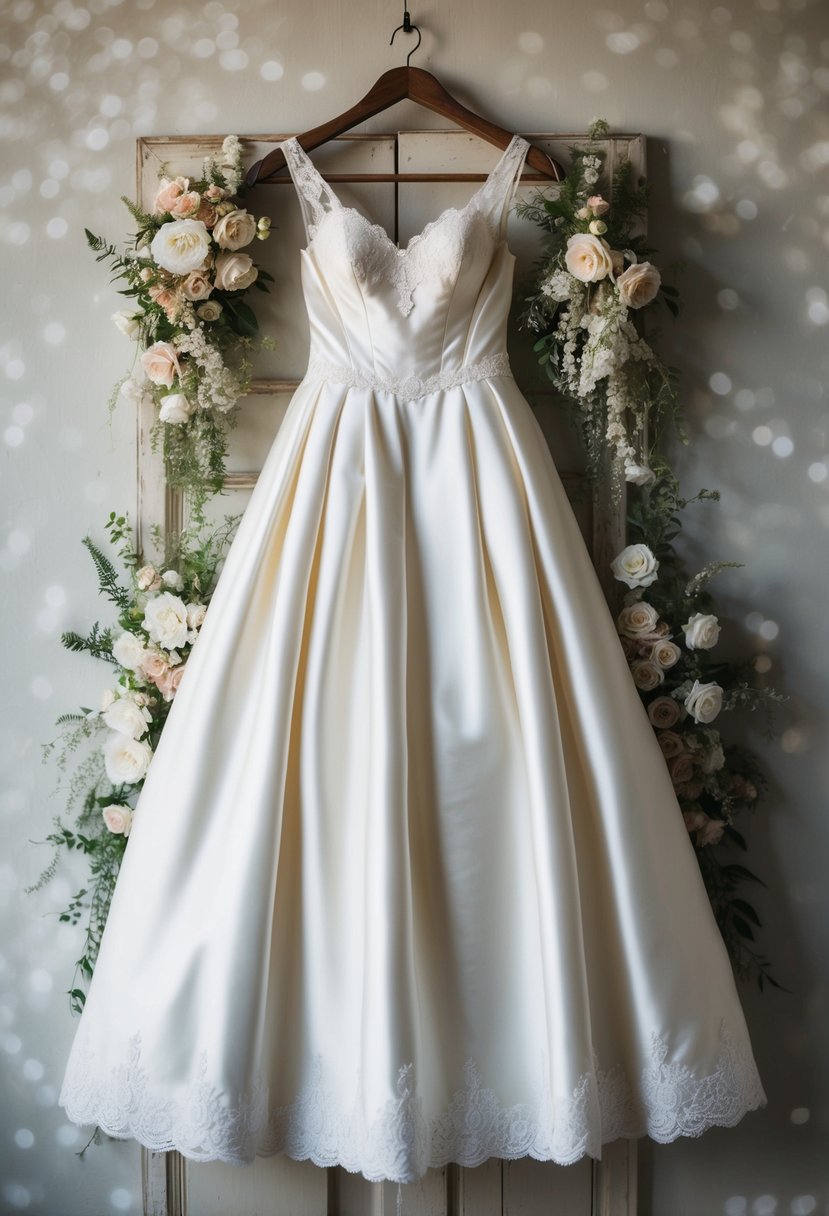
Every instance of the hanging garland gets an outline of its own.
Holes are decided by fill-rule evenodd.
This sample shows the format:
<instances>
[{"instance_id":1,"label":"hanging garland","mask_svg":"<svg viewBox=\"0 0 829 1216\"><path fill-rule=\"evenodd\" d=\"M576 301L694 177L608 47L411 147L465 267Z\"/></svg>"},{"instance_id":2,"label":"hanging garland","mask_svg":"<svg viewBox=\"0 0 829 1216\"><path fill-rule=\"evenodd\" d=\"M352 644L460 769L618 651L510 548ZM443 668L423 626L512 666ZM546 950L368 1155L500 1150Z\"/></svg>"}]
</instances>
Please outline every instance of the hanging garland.
<instances>
[{"instance_id":1,"label":"hanging garland","mask_svg":"<svg viewBox=\"0 0 829 1216\"><path fill-rule=\"evenodd\" d=\"M693 503L718 502L719 492L702 488L693 498L683 498L666 452L670 431L686 445L678 394L679 372L664 365L644 337L644 317L661 303L678 316L678 293L648 258L654 251L635 231L647 209L649 186L635 179L631 161L622 162L610 183L602 180L604 153L599 145L609 126L600 119L590 127L587 144L570 146L571 168L555 198L540 192L516 205L517 213L537 223L545 234L543 252L532 273L520 323L537 337L533 347L581 435L591 482L609 486L612 501L619 502L623 483L629 483L628 544L610 564L614 577L628 588L615 623L631 672L664 755L717 919L737 973L776 984L755 941L760 918L743 889L762 880L720 844L747 851L747 842L735 821L753 812L767 784L758 758L748 750L726 742L714 722L728 710L766 708L766 738L775 737L771 708L784 697L762 682L753 657L733 663L713 655L721 630L709 584L717 572L743 563L717 560L691 576L673 544L681 531L681 513Z\"/></svg>"},{"instance_id":2,"label":"hanging garland","mask_svg":"<svg viewBox=\"0 0 829 1216\"><path fill-rule=\"evenodd\" d=\"M83 540L97 571L99 592L116 607L116 624L61 635L62 645L106 663L110 672L97 706L58 717L60 735L42 748L44 763L54 756L61 773L75 765L66 792L65 817L54 819L52 859L30 891L39 889L56 874L63 852L82 852L90 875L58 919L85 927L83 948L69 992L73 1012L81 1011L143 783L215 585L217 570L242 516L228 516L210 531L204 521L203 504L222 488L227 442L237 400L249 387L249 358L258 326L243 293L270 278L240 248L269 234L267 218L256 220L232 198L241 178L239 139L229 135L221 164L206 158L201 180L163 177L150 215L125 200L139 225L134 255L122 256L86 231L90 245L116 265L139 309L115 313L116 324L143 348L138 367L118 386L132 402L148 393L158 409L152 440L163 439L168 482L189 495L192 528L163 538L156 525L150 532L164 560L156 566L134 548L128 515L111 513L105 526L124 572L88 535ZM599 191L603 153L596 145L608 129L601 119L591 127L587 147L571 147L572 168L556 199L540 194L515 208L545 231L545 250L534 272L521 323L536 335L535 350L581 431L590 477L610 485L616 498L625 479L637 488L628 516L630 542L613 561L613 574L628 587L616 628L668 767L720 927L737 973L776 984L754 940L760 919L742 889L760 878L732 857L726 846L748 847L734 820L753 812L766 783L756 756L724 740L714 722L723 711L781 701L774 689L759 687L753 659L733 664L712 655L721 630L708 583L720 569L741 563L716 561L690 577L674 547L687 506L720 497L709 489L683 500L665 452L669 422L683 443L676 371L664 366L636 328L646 307L661 300L677 315L677 293L644 256L652 252L633 231L648 201L645 186L633 183L631 165L622 165L612 183L612 207Z\"/></svg>"},{"instance_id":3,"label":"hanging garland","mask_svg":"<svg viewBox=\"0 0 829 1216\"><path fill-rule=\"evenodd\" d=\"M137 307L119 310L111 317L119 330L138 344L142 352L135 366L117 383L108 403L111 413L121 395L135 408L148 398L157 408L149 439L154 453L162 443L167 483L186 495L193 519L202 522L205 500L221 491L224 482L228 437L238 420L238 402L251 385L251 352L275 346L271 337L260 337L257 317L245 297L250 288L266 291L274 278L243 251L255 239L266 241L271 233L269 217L256 218L237 201L242 192L241 143L235 135L223 141L221 158L204 157L202 178L167 177L165 164L150 213L121 195L138 227L123 253L85 229L87 241L99 260L109 260L117 272L112 281L126 280L119 293L132 299Z\"/></svg>"}]
</instances>

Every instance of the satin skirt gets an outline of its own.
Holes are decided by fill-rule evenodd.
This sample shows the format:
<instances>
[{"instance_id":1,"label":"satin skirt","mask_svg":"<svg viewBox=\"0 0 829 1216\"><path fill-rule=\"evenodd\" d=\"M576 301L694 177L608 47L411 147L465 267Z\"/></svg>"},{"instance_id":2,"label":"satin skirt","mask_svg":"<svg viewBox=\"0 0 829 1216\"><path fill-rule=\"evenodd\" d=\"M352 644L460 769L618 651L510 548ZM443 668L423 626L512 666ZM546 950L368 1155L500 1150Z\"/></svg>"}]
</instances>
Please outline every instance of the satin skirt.
<instances>
[{"instance_id":1,"label":"satin skirt","mask_svg":"<svg viewBox=\"0 0 829 1216\"><path fill-rule=\"evenodd\" d=\"M662 755L634 685L589 555L538 422L511 376L495 376L410 401L306 376L288 407L226 559L142 790L91 986L70 1054L60 1100L71 1120L197 1159L243 1162L274 1151L405 1183L450 1160L472 1166L494 1155L572 1162L622 1135L668 1140L736 1121L765 1100L730 966Z\"/></svg>"}]
</instances>

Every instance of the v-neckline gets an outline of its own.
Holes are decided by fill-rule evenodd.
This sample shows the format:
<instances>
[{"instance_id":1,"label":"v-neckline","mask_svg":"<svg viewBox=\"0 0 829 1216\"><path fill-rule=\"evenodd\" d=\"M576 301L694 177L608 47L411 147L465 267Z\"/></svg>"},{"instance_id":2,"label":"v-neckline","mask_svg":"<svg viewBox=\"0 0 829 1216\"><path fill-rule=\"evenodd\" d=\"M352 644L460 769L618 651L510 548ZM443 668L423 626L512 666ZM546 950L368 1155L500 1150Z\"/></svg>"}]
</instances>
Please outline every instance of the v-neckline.
<instances>
[{"instance_id":1,"label":"v-neckline","mask_svg":"<svg viewBox=\"0 0 829 1216\"><path fill-rule=\"evenodd\" d=\"M459 208L452 206L446 208L435 218L427 222L421 231L411 236L405 246L393 241L384 226L371 220L355 207L344 204L319 171L314 163L302 147L295 135L282 142L294 147L300 158L334 201L337 207L327 214L333 214L337 211L351 213L367 225L370 230L377 233L397 255L401 259L405 259L413 247L417 246L424 237L450 215L463 215L490 184L506 161L508 156L517 145L528 143L517 132L512 137L493 168L463 206ZM313 237L308 242L309 246L313 241Z\"/></svg>"}]
</instances>

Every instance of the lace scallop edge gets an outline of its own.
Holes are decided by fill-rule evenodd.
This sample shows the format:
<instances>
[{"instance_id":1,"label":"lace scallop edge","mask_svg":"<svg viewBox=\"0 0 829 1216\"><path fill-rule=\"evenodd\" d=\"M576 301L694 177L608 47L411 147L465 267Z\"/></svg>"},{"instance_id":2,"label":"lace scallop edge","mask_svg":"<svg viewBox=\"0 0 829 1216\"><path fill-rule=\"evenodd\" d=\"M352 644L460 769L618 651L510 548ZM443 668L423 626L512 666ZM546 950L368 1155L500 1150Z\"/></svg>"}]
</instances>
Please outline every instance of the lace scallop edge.
<instances>
[{"instance_id":1,"label":"lace scallop edge","mask_svg":"<svg viewBox=\"0 0 829 1216\"><path fill-rule=\"evenodd\" d=\"M601 1160L603 1146L616 1140L648 1137L663 1145L684 1137L698 1137L713 1126L734 1126L749 1112L768 1104L747 1039L738 1047L723 1022L720 1033L721 1050L713 1072L700 1076L681 1063L668 1063L666 1038L652 1035L650 1062L642 1070L637 1095L620 1066L604 1071L596 1066L584 1074L570 1096L554 1096L539 1089L532 1102L505 1107L485 1085L474 1060L464 1066L464 1082L438 1117L427 1120L415 1091L413 1065L403 1066L398 1074L397 1093L370 1124L362 1117L344 1116L323 1083L321 1058L294 1104L269 1111L266 1088L260 1087L232 1108L205 1078L206 1057L186 1099L177 1103L151 1092L141 1060L140 1034L131 1038L129 1063L113 1070L105 1082L92 1081L94 1053L74 1050L59 1099L72 1123L96 1126L112 1139L134 1139L153 1152L176 1151L192 1161L245 1165L260 1157L280 1155L326 1168L338 1166L372 1181L408 1183L450 1163L473 1169L489 1159L514 1160L525 1157L567 1166L587 1156Z\"/></svg>"}]
</instances>

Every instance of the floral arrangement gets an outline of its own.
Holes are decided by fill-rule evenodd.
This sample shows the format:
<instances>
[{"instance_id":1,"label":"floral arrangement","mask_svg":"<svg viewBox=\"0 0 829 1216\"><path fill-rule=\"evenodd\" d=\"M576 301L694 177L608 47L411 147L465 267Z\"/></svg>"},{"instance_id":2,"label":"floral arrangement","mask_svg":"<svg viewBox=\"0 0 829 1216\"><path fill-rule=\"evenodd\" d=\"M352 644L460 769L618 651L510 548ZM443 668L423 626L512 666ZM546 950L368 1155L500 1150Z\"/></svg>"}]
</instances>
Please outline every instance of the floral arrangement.
<instances>
[{"instance_id":1,"label":"floral arrangement","mask_svg":"<svg viewBox=\"0 0 829 1216\"><path fill-rule=\"evenodd\" d=\"M62 771L78 751L83 755L68 787L67 810L77 812L73 827L55 817L54 830L46 839L54 846L53 859L30 890L38 889L56 873L61 849L84 852L90 865L90 883L77 891L59 920L76 925L84 915L87 921L83 951L75 966L84 981L91 978L115 883L132 825L135 807L159 738L207 610L221 560L240 516L225 516L223 523L209 532L191 536L186 530L165 540L163 561L158 565L147 563L131 547L128 516L111 513L106 528L129 576L129 585L124 585L112 560L87 536L82 540L91 555L97 572L100 593L117 607L117 623L102 630L96 621L85 637L75 632L62 633L61 642L68 650L87 653L109 665L111 671L96 708L83 707L58 718L59 737L41 747L44 763L58 747L57 764ZM69 993L73 1010L79 1013L86 997L76 978ZM157 543L161 541L159 526L150 530Z\"/></svg>"},{"instance_id":2,"label":"floral arrangement","mask_svg":"<svg viewBox=\"0 0 829 1216\"><path fill-rule=\"evenodd\" d=\"M639 485L650 484L666 466L659 447L660 434L669 420L679 427L678 378L676 371L664 365L633 323L649 306L662 300L675 316L678 312L677 289L663 282L659 271L646 257L653 251L634 230L647 209L648 185L634 183L632 162L621 163L612 182L613 207L597 189L603 156L592 144L608 131L605 120L598 120L590 127L590 147L571 147L572 166L555 198L539 193L516 204L516 213L537 223L545 233L544 247L521 320L524 326L540 334L534 346L541 364L568 406L582 436L592 479L608 479L615 501L619 501L623 480Z\"/></svg>"},{"instance_id":3,"label":"floral arrangement","mask_svg":"<svg viewBox=\"0 0 829 1216\"><path fill-rule=\"evenodd\" d=\"M87 241L100 260L110 259L118 273L113 278L127 281L119 293L132 298L136 307L117 310L111 317L119 330L138 344L142 352L134 368L116 386L108 404L112 411L120 394L135 405L149 395L158 410L150 435L153 452L162 440L168 483L186 494L193 517L202 522L206 497L221 490L224 478L228 435L237 421L237 403L251 385L251 353L259 331L256 315L243 296L252 287L266 292L273 276L255 263L246 249L254 239L267 240L271 222L265 215L258 219L238 203L243 190L240 140L230 135L222 143L222 158L204 157L202 177L195 181L180 175L170 178L162 165L159 185L149 214L122 195L137 224L132 250L122 254L85 228ZM264 336L257 345L272 348L273 340Z\"/></svg>"},{"instance_id":4,"label":"floral arrangement","mask_svg":"<svg viewBox=\"0 0 829 1216\"><path fill-rule=\"evenodd\" d=\"M612 205L599 190L603 154L596 142L607 133L607 123L599 119L590 129L588 146L571 147L572 167L556 199L541 194L516 206L519 213L536 221L547 234L544 255L536 265L522 325L538 334L534 348L581 432L591 481L609 485L617 503L623 482L631 483L627 544L611 563L613 576L628 588L615 621L620 641L665 759L723 937L738 974L778 986L754 940L761 920L742 888L763 881L743 863L729 859L727 845L745 851L748 844L734 820L753 811L767 784L757 757L744 748L726 743L718 728L721 712L767 706L766 734L773 738L772 706L783 699L773 688L760 686L755 659L733 663L713 656L722 630L709 585L713 575L740 562L716 561L690 577L673 543L681 531L681 512L692 503L719 499L719 492L703 489L690 499L682 498L664 446L669 422L680 441L686 443L677 394L678 371L664 366L639 332L644 309L662 299L674 316L680 312L676 289L663 283L659 270L645 256L654 251L632 232L647 203L647 186L633 182L631 162L621 164L608 190Z\"/></svg>"}]
</instances>

